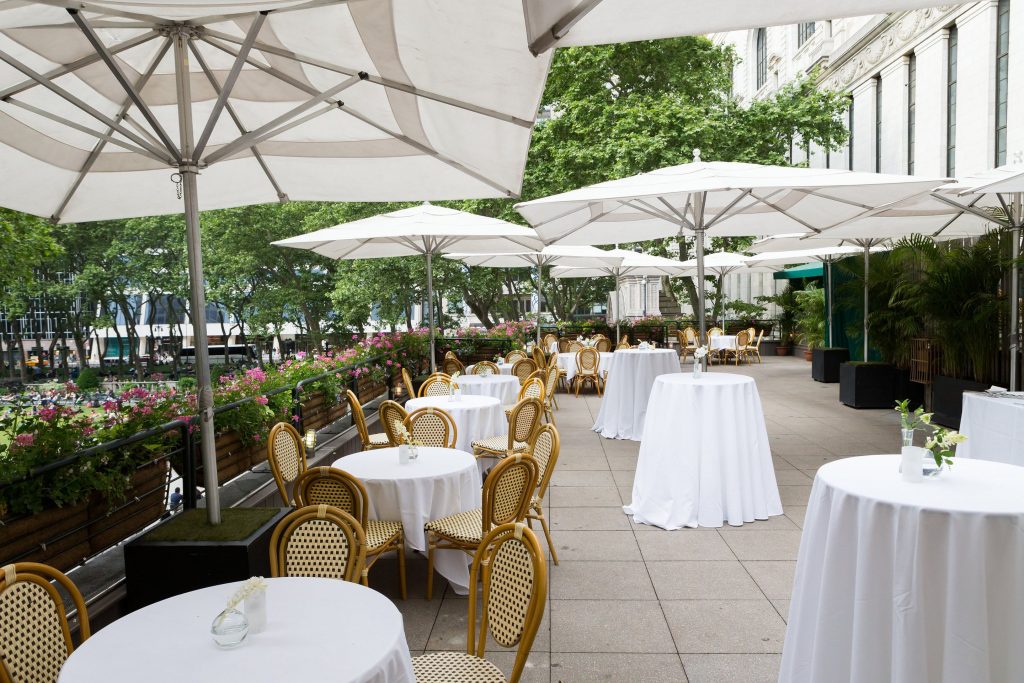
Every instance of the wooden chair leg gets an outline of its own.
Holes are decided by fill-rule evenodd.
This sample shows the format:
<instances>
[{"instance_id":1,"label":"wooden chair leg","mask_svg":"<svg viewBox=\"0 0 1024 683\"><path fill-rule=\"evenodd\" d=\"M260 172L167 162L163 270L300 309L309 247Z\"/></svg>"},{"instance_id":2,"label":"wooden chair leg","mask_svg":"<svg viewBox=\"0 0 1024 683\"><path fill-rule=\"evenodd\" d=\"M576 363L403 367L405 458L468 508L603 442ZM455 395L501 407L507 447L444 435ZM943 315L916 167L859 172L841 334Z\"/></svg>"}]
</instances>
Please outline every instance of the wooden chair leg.
<instances>
[{"instance_id":1,"label":"wooden chair leg","mask_svg":"<svg viewBox=\"0 0 1024 683\"><path fill-rule=\"evenodd\" d=\"M557 566L559 562L555 548L550 533L549 527L543 512L543 510L538 510L536 517L541 524L553 562Z\"/></svg>"},{"instance_id":2,"label":"wooden chair leg","mask_svg":"<svg viewBox=\"0 0 1024 683\"><path fill-rule=\"evenodd\" d=\"M401 537L398 550L399 572L400 589L402 600L407 600L407 589L406 566L405 548L404 539L404 532Z\"/></svg>"},{"instance_id":3,"label":"wooden chair leg","mask_svg":"<svg viewBox=\"0 0 1024 683\"><path fill-rule=\"evenodd\" d=\"M434 569L434 560L435 546L428 534L427 544L428 542L428 570L426 594L426 598L428 601L432 600L433 579Z\"/></svg>"}]
</instances>

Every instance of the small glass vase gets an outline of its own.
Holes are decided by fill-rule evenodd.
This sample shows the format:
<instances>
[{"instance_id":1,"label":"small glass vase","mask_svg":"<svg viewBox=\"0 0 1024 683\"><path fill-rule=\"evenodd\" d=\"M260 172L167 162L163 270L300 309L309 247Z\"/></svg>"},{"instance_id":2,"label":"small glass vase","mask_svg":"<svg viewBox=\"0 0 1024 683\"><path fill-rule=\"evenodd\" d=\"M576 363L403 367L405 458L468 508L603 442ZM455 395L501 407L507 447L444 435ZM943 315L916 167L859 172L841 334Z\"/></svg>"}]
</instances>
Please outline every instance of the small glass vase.
<instances>
[{"instance_id":1,"label":"small glass vase","mask_svg":"<svg viewBox=\"0 0 1024 683\"><path fill-rule=\"evenodd\" d=\"M411 462L416 460L419 456L418 449L418 445L409 445L409 461Z\"/></svg>"},{"instance_id":2,"label":"small glass vase","mask_svg":"<svg viewBox=\"0 0 1024 683\"><path fill-rule=\"evenodd\" d=\"M935 478L941 475L946 468L946 464L938 465L936 463L934 457L930 451L926 451L926 453L923 457L922 461L923 477L926 479Z\"/></svg>"},{"instance_id":3,"label":"small glass vase","mask_svg":"<svg viewBox=\"0 0 1024 683\"><path fill-rule=\"evenodd\" d=\"M249 622L244 613L232 608L227 608L217 615L211 626L211 633L217 645L224 649L230 649L239 646L245 639L249 630Z\"/></svg>"},{"instance_id":4,"label":"small glass vase","mask_svg":"<svg viewBox=\"0 0 1024 683\"><path fill-rule=\"evenodd\" d=\"M699 360L695 360L693 364L693 368L692 375L694 379L700 379L703 371L702 362Z\"/></svg>"}]
</instances>

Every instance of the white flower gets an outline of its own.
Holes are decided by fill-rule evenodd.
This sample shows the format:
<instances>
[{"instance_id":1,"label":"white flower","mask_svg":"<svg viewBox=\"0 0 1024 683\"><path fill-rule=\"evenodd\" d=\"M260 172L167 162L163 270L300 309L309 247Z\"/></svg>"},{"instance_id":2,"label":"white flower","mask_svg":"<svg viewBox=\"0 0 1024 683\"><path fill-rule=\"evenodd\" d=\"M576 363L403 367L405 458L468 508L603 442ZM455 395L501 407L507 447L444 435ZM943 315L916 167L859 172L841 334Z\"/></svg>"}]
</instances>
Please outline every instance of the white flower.
<instances>
[{"instance_id":1,"label":"white flower","mask_svg":"<svg viewBox=\"0 0 1024 683\"><path fill-rule=\"evenodd\" d=\"M453 381L458 379L459 378L461 373L459 371L455 371L457 372L452 373L451 378Z\"/></svg>"},{"instance_id":2,"label":"white flower","mask_svg":"<svg viewBox=\"0 0 1024 683\"><path fill-rule=\"evenodd\" d=\"M257 576L249 579L242 583L238 589L228 601L227 607L233 609L249 597L256 593L265 591L268 585L263 577Z\"/></svg>"},{"instance_id":3,"label":"white flower","mask_svg":"<svg viewBox=\"0 0 1024 683\"><path fill-rule=\"evenodd\" d=\"M706 357L708 353L708 346L701 346L694 349L693 354L694 358L698 360L702 359Z\"/></svg>"}]
</instances>

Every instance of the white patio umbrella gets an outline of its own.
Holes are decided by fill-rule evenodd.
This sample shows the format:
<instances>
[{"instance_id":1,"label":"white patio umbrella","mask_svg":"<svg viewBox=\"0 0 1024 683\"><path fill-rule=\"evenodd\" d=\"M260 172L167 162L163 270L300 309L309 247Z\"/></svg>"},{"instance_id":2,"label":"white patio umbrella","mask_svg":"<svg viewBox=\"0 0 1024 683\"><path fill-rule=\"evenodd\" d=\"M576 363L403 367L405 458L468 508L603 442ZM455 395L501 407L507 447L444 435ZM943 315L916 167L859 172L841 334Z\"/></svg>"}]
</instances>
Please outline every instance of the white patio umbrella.
<instances>
[{"instance_id":1,"label":"white patio umbrella","mask_svg":"<svg viewBox=\"0 0 1024 683\"><path fill-rule=\"evenodd\" d=\"M509 268L531 267L537 269L538 305L536 331L537 345L541 344L541 307L543 268L550 266L598 267L604 265L621 263L621 258L607 256L608 252L595 247L583 246L570 247L564 246L548 246L539 251L511 253L476 254L460 253L448 254L445 258L462 261L468 265L478 267Z\"/></svg>"},{"instance_id":2,"label":"white patio umbrella","mask_svg":"<svg viewBox=\"0 0 1024 683\"><path fill-rule=\"evenodd\" d=\"M330 0L235 2L149 0L66 2L59 0L1 0L0 5L0 206L58 220L76 222L184 212L193 311L205 311L198 211L290 199L379 201L512 196L520 190L523 166L550 56L535 57L530 53L520 0L467 3L456 0L337 2ZM200 314L194 320L201 440L209 519L219 522L210 377L205 320Z\"/></svg>"},{"instance_id":3,"label":"white patio umbrella","mask_svg":"<svg viewBox=\"0 0 1024 683\"><path fill-rule=\"evenodd\" d=\"M552 270L551 278L581 278L614 277L616 286L616 342L620 339L621 302L620 293L621 278L628 276L680 276L685 270L683 262L649 254L616 248L605 252L610 258L610 262L600 266L580 267L557 267ZM617 264L614 259L621 259Z\"/></svg>"},{"instance_id":4,"label":"white patio umbrella","mask_svg":"<svg viewBox=\"0 0 1024 683\"><path fill-rule=\"evenodd\" d=\"M796 168L722 162L702 162L696 149L694 162L595 185L523 203L515 206L548 244L597 244L695 236L698 269L697 283L700 303L704 301L703 263L704 234L725 236L764 235L800 232L816 233L891 203L929 190L944 182L936 179L823 169ZM701 337L707 334L703 306L698 304L697 311Z\"/></svg>"},{"instance_id":5,"label":"white patio umbrella","mask_svg":"<svg viewBox=\"0 0 1024 683\"><path fill-rule=\"evenodd\" d=\"M772 272L778 269L767 264L751 262L750 257L734 252L715 252L704 256L703 264L704 276L710 274L720 278L724 297L725 276L736 272L759 273ZM696 258L681 262L689 269L685 274L696 276L699 264ZM722 327L726 325L725 308L723 304L722 311Z\"/></svg>"},{"instance_id":6,"label":"white patio umbrella","mask_svg":"<svg viewBox=\"0 0 1024 683\"><path fill-rule=\"evenodd\" d=\"M534 230L497 219L425 203L419 206L378 215L273 242L277 246L310 250L330 258L347 260L422 255L426 258L428 315L430 322L430 370L435 371L435 319L433 303L432 260L434 255L459 251L490 253L506 250L513 251L540 249L541 244Z\"/></svg>"}]
</instances>

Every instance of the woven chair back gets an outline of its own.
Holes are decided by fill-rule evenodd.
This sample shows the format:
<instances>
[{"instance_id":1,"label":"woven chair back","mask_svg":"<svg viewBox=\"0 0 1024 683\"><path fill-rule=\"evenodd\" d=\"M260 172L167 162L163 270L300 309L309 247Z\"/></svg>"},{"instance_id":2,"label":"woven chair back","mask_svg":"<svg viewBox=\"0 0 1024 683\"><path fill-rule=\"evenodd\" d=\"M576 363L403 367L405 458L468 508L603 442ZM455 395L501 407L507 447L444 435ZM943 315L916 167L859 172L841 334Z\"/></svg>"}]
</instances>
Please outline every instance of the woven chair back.
<instances>
[{"instance_id":1,"label":"woven chair back","mask_svg":"<svg viewBox=\"0 0 1024 683\"><path fill-rule=\"evenodd\" d=\"M545 373L545 398L550 401L551 397L556 392L560 371L556 363L549 365Z\"/></svg>"},{"instance_id":2,"label":"woven chair back","mask_svg":"<svg viewBox=\"0 0 1024 683\"><path fill-rule=\"evenodd\" d=\"M402 405L392 400L386 400L380 404L378 410L379 420L389 441L392 446L398 446L401 442L401 428L408 414Z\"/></svg>"},{"instance_id":3,"label":"woven chair back","mask_svg":"<svg viewBox=\"0 0 1024 683\"><path fill-rule=\"evenodd\" d=\"M737 335L737 347L741 349L747 347L750 343L751 339L750 334L748 330L741 330Z\"/></svg>"},{"instance_id":4,"label":"woven chair back","mask_svg":"<svg viewBox=\"0 0 1024 683\"><path fill-rule=\"evenodd\" d=\"M291 485L299 475L305 472L307 466L303 440L298 432L291 424L280 422L272 426L268 439L268 458L275 481L282 498L286 505L291 505L292 501L289 491Z\"/></svg>"},{"instance_id":5,"label":"woven chair back","mask_svg":"<svg viewBox=\"0 0 1024 683\"><path fill-rule=\"evenodd\" d=\"M545 391L543 379L536 377L530 377L521 387L518 396L518 401L529 398L536 398L544 401Z\"/></svg>"},{"instance_id":6,"label":"woven chair back","mask_svg":"<svg viewBox=\"0 0 1024 683\"><path fill-rule=\"evenodd\" d=\"M505 362L509 364L513 364L518 360L527 358L527 354L523 351L519 349L517 349L509 352L505 357Z\"/></svg>"},{"instance_id":7,"label":"woven chair back","mask_svg":"<svg viewBox=\"0 0 1024 683\"><path fill-rule=\"evenodd\" d=\"M620 343L616 346L616 350L627 350L631 348L631 347L628 342L628 341L623 340L619 342Z\"/></svg>"},{"instance_id":8,"label":"woven chair back","mask_svg":"<svg viewBox=\"0 0 1024 683\"><path fill-rule=\"evenodd\" d=\"M544 554L536 535L522 523L499 525L485 535L474 556L471 573L471 585L475 586L482 581L482 592L470 591L468 624L467 653L484 658L488 632L501 646L512 647L518 644L515 660L508 680L513 683L520 680L542 619L548 590L547 586L548 576ZM477 605L477 599L482 601L481 610Z\"/></svg>"},{"instance_id":9,"label":"woven chair back","mask_svg":"<svg viewBox=\"0 0 1024 683\"><path fill-rule=\"evenodd\" d=\"M600 363L600 356L597 350L593 348L583 348L576 353L577 374L586 375L596 375L598 367Z\"/></svg>"},{"instance_id":10,"label":"woven chair back","mask_svg":"<svg viewBox=\"0 0 1024 683\"><path fill-rule=\"evenodd\" d=\"M709 340L715 336L724 335L724 330L719 327L712 327L707 330L707 336Z\"/></svg>"},{"instance_id":11,"label":"woven chair back","mask_svg":"<svg viewBox=\"0 0 1024 683\"><path fill-rule=\"evenodd\" d=\"M404 424L413 439L428 447L454 448L457 441L457 428L451 415L442 409L429 406L415 410L406 417Z\"/></svg>"},{"instance_id":12,"label":"woven chair back","mask_svg":"<svg viewBox=\"0 0 1024 683\"><path fill-rule=\"evenodd\" d=\"M457 372L461 373L464 371L464 367L461 361L453 356L444 358L441 369L445 374L452 375Z\"/></svg>"},{"instance_id":13,"label":"woven chair back","mask_svg":"<svg viewBox=\"0 0 1024 683\"><path fill-rule=\"evenodd\" d=\"M525 382L529 375L538 369L536 362L533 359L525 358L518 361L513 365L512 374L518 378L521 383Z\"/></svg>"},{"instance_id":14,"label":"woven chair back","mask_svg":"<svg viewBox=\"0 0 1024 683\"><path fill-rule=\"evenodd\" d=\"M411 376L406 367L402 367L401 371L403 383L406 393L409 398L412 398L416 396Z\"/></svg>"},{"instance_id":15,"label":"woven chair back","mask_svg":"<svg viewBox=\"0 0 1024 683\"><path fill-rule=\"evenodd\" d=\"M348 513L360 523L365 529L367 521L367 507L368 493L360 480L345 471L331 467L323 466L311 468L297 479L294 487L296 504L300 507L315 505L326 505L340 509Z\"/></svg>"},{"instance_id":16,"label":"woven chair back","mask_svg":"<svg viewBox=\"0 0 1024 683\"><path fill-rule=\"evenodd\" d=\"M517 454L498 461L485 480L482 493L484 534L494 526L510 522L522 521L528 512L538 477L537 464L530 455Z\"/></svg>"},{"instance_id":17,"label":"woven chair back","mask_svg":"<svg viewBox=\"0 0 1024 683\"><path fill-rule=\"evenodd\" d=\"M481 361L474 364L472 375L478 375L485 374L484 370L489 370L491 374L496 375L500 374L500 368L494 362L488 361Z\"/></svg>"},{"instance_id":18,"label":"woven chair back","mask_svg":"<svg viewBox=\"0 0 1024 683\"><path fill-rule=\"evenodd\" d=\"M759 332L755 342L752 348L759 349L762 340L764 335L764 329L761 329Z\"/></svg>"},{"instance_id":19,"label":"woven chair back","mask_svg":"<svg viewBox=\"0 0 1024 683\"><path fill-rule=\"evenodd\" d=\"M545 494L557 461L560 449L560 439L556 427L549 423L540 426L534 434L530 442L530 452L538 467L538 475L537 496L542 499Z\"/></svg>"},{"instance_id":20,"label":"woven chair back","mask_svg":"<svg viewBox=\"0 0 1024 683\"><path fill-rule=\"evenodd\" d=\"M681 343L687 346L697 346L698 338L697 331L692 327L688 326L681 331Z\"/></svg>"},{"instance_id":21,"label":"woven chair back","mask_svg":"<svg viewBox=\"0 0 1024 683\"><path fill-rule=\"evenodd\" d=\"M558 351L561 353L569 352L570 347L571 343L569 339L565 338L560 338L558 341Z\"/></svg>"},{"instance_id":22,"label":"woven chair back","mask_svg":"<svg viewBox=\"0 0 1024 683\"><path fill-rule=\"evenodd\" d=\"M78 589L68 577L56 569L44 564L27 562L5 565L0 580L0 680L18 683L56 683L62 667L74 648L64 603L58 588L62 588L70 598L78 614L81 641L87 640L91 634L86 605Z\"/></svg>"},{"instance_id":23,"label":"woven chair back","mask_svg":"<svg viewBox=\"0 0 1024 683\"><path fill-rule=\"evenodd\" d=\"M584 348L583 344L578 341L570 341L568 348L568 352L575 353Z\"/></svg>"},{"instance_id":24,"label":"woven chair back","mask_svg":"<svg viewBox=\"0 0 1024 683\"><path fill-rule=\"evenodd\" d=\"M330 578L358 582L364 571L366 543L364 529L355 517L341 509L322 504L302 507L290 513L277 524L271 537L270 548L271 576Z\"/></svg>"},{"instance_id":25,"label":"woven chair back","mask_svg":"<svg viewBox=\"0 0 1024 683\"><path fill-rule=\"evenodd\" d=\"M597 341L595 347L599 353L604 352L604 353L611 352L613 348L613 344L608 338L602 338Z\"/></svg>"},{"instance_id":26,"label":"woven chair back","mask_svg":"<svg viewBox=\"0 0 1024 683\"><path fill-rule=\"evenodd\" d=\"M749 338L752 341L756 338L757 334L757 332L755 328L750 326L747 330Z\"/></svg>"},{"instance_id":27,"label":"woven chair back","mask_svg":"<svg viewBox=\"0 0 1024 683\"><path fill-rule=\"evenodd\" d=\"M444 358L457 358L457 357L453 350L449 350L445 352Z\"/></svg>"},{"instance_id":28,"label":"woven chair back","mask_svg":"<svg viewBox=\"0 0 1024 683\"><path fill-rule=\"evenodd\" d=\"M539 425L543 416L543 405L540 399L534 398L525 398L517 403L513 408L509 417L509 446L510 452L514 441L527 442Z\"/></svg>"},{"instance_id":29,"label":"woven chair back","mask_svg":"<svg viewBox=\"0 0 1024 683\"><path fill-rule=\"evenodd\" d=\"M369 435L364 412L358 398L354 392L347 390L346 397L352 416L352 420L357 429L360 440L364 449L370 449L370 444Z\"/></svg>"},{"instance_id":30,"label":"woven chair back","mask_svg":"<svg viewBox=\"0 0 1024 683\"><path fill-rule=\"evenodd\" d=\"M546 363L546 356L543 350L539 346L535 346L532 352L532 359L537 366L538 367L543 367Z\"/></svg>"},{"instance_id":31,"label":"woven chair back","mask_svg":"<svg viewBox=\"0 0 1024 683\"><path fill-rule=\"evenodd\" d=\"M553 341L556 345L558 340L556 335L552 333L546 333L543 338L543 344L545 349L548 349Z\"/></svg>"},{"instance_id":32,"label":"woven chair back","mask_svg":"<svg viewBox=\"0 0 1024 683\"><path fill-rule=\"evenodd\" d=\"M427 377L427 378L420 387L418 396L422 397L429 396L440 396L450 394L452 381L450 376L446 373L435 373Z\"/></svg>"}]
</instances>

